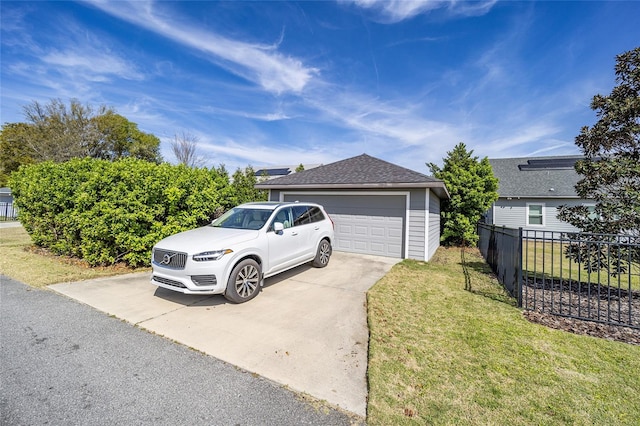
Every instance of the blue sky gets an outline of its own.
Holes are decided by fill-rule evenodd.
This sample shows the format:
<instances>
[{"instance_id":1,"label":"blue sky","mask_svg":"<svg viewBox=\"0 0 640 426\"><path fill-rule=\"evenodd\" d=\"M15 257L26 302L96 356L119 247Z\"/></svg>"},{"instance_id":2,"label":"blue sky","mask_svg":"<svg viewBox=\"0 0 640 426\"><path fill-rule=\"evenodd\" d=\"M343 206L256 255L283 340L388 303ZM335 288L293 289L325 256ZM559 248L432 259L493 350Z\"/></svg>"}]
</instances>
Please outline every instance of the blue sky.
<instances>
[{"instance_id":1,"label":"blue sky","mask_svg":"<svg viewBox=\"0 0 640 426\"><path fill-rule=\"evenodd\" d=\"M596 93L608 94L615 84L615 56L640 45L640 2L437 2L341 0L316 2L156 2L152 1L84 2L1 2L1 123L24 121L22 107L34 101L77 98L84 103L110 106L146 131L160 137L164 159L174 162L169 143L176 133L187 132L199 138L198 150L209 166L224 164L232 172L236 167L328 163L365 153L429 175L425 162L442 163L443 156L461 141L478 156L492 158L543 155L579 154L573 140L583 126L596 122L589 102Z\"/></svg>"}]
</instances>

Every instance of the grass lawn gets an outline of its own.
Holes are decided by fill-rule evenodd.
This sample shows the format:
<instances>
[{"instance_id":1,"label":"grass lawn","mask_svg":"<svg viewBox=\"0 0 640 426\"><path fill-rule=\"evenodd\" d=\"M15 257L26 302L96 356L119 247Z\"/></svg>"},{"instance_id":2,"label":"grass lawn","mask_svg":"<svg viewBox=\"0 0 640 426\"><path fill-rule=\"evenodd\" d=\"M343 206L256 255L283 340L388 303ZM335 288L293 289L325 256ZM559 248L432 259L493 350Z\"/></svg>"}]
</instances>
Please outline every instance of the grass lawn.
<instances>
[{"instance_id":1,"label":"grass lawn","mask_svg":"<svg viewBox=\"0 0 640 426\"><path fill-rule=\"evenodd\" d=\"M628 273L615 276L611 276L605 271L587 273L581 265L564 257L564 251L568 244L564 242L544 242L529 240L523 248L523 270L530 276L553 278L561 278L565 280L573 280L611 286L624 289L640 290L640 266L637 262L630 265ZM615 262L615 256L610 260L612 266Z\"/></svg>"},{"instance_id":2,"label":"grass lawn","mask_svg":"<svg viewBox=\"0 0 640 426\"><path fill-rule=\"evenodd\" d=\"M526 321L512 300L491 276L485 263L478 251L440 248L430 263L406 260L396 266L368 292L368 312L370 331L368 425L424 424L435 425L471 424L476 425L637 425L640 421L640 347L551 329Z\"/></svg>"},{"instance_id":3,"label":"grass lawn","mask_svg":"<svg viewBox=\"0 0 640 426\"><path fill-rule=\"evenodd\" d=\"M0 273L35 287L43 287L55 283L70 282L112 275L150 270L150 268L133 269L121 266L102 267L92 268L80 260L50 255L38 250L33 246L29 236L22 227L0 229L0 250L2 254L0 258Z\"/></svg>"}]
</instances>

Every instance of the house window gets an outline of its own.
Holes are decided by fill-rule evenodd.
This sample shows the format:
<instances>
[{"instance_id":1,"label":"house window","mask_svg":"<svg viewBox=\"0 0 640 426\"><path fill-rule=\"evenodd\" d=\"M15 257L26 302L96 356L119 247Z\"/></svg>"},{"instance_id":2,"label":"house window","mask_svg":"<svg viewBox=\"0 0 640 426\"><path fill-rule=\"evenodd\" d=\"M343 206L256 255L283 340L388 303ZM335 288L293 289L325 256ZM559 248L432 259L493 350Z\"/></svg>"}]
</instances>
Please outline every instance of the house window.
<instances>
[{"instance_id":1,"label":"house window","mask_svg":"<svg viewBox=\"0 0 640 426\"><path fill-rule=\"evenodd\" d=\"M527 225L536 226L544 226L544 203L527 203Z\"/></svg>"},{"instance_id":2,"label":"house window","mask_svg":"<svg viewBox=\"0 0 640 426\"><path fill-rule=\"evenodd\" d=\"M601 217L596 213L595 204L589 204L583 203L582 205L587 208L588 214L587 218L588 217L590 219L598 219Z\"/></svg>"}]
</instances>

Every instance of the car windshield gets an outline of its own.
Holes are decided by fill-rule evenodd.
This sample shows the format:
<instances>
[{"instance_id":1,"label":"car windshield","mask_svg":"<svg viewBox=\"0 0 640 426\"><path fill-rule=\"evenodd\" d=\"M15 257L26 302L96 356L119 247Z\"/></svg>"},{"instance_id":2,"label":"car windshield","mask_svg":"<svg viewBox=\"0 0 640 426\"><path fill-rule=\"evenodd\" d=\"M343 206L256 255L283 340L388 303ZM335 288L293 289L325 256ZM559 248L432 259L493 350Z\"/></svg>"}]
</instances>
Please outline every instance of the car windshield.
<instances>
[{"instance_id":1,"label":"car windshield","mask_svg":"<svg viewBox=\"0 0 640 426\"><path fill-rule=\"evenodd\" d=\"M264 226L272 212L271 210L244 208L237 208L237 207L228 211L220 217L212 222L211 226L216 227L238 229L257 230Z\"/></svg>"}]
</instances>

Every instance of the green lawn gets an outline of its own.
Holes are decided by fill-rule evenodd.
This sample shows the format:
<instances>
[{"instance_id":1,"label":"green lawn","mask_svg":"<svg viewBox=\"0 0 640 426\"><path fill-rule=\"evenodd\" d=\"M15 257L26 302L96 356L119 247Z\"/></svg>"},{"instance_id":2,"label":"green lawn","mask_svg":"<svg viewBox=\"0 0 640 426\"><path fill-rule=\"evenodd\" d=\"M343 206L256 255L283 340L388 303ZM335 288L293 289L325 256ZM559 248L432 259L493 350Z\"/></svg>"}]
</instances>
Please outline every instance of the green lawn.
<instances>
[{"instance_id":1,"label":"green lawn","mask_svg":"<svg viewBox=\"0 0 640 426\"><path fill-rule=\"evenodd\" d=\"M621 274L617 276L611 276L604 271L588 273L577 263L564 257L564 251L568 244L564 242L544 242L529 240L523 248L523 271L531 277L535 275L539 277L544 276L548 278L561 278L565 280L571 280L618 287L625 289L630 288L640 291L640 264L632 263L627 274ZM611 263L616 262L612 257Z\"/></svg>"},{"instance_id":2,"label":"green lawn","mask_svg":"<svg viewBox=\"0 0 640 426\"><path fill-rule=\"evenodd\" d=\"M637 425L640 420L640 347L551 329L528 322L490 274L484 261L476 250L467 251L462 257L461 250L440 248L430 263L405 260L396 266L368 292L368 310L370 332L368 425L422 424L447 425L461 424L484 425Z\"/></svg>"},{"instance_id":3,"label":"green lawn","mask_svg":"<svg viewBox=\"0 0 640 426\"><path fill-rule=\"evenodd\" d=\"M50 255L33 247L29 236L21 226L16 228L0 228L0 248L2 255L0 259L0 273L8 276L35 287L43 287L55 283L76 281L100 277L147 270L147 269L133 269L121 266L99 267L92 268L82 261L75 259Z\"/></svg>"}]
</instances>

